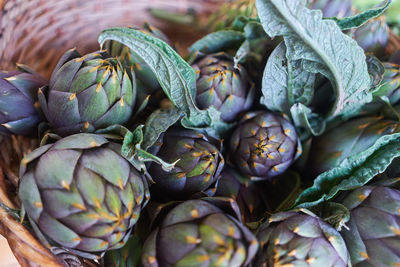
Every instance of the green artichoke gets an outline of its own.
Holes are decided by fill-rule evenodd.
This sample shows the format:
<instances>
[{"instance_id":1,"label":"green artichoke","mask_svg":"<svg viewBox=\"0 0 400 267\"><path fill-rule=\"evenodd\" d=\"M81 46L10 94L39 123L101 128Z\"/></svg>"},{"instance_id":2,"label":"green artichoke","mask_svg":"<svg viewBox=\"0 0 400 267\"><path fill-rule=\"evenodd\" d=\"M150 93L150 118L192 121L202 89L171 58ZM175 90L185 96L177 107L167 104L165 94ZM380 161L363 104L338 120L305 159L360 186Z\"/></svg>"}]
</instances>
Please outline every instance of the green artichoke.
<instances>
[{"instance_id":1,"label":"green artichoke","mask_svg":"<svg viewBox=\"0 0 400 267\"><path fill-rule=\"evenodd\" d=\"M205 267L209 266L228 267L234 267L247 266L255 255L258 247L258 243L253 235L240 221L236 203L232 200L215 198L207 198L199 200L188 200L178 205L168 212L159 225L150 235L143 246L142 262L145 267L168 266L198 266ZM227 203L233 207L228 210L226 206Z\"/></svg>"},{"instance_id":2,"label":"green artichoke","mask_svg":"<svg viewBox=\"0 0 400 267\"><path fill-rule=\"evenodd\" d=\"M225 121L230 122L234 120L239 113L249 109L253 103L254 91L251 87L248 78L246 70L240 65L235 66L234 62L223 53L208 55L198 61L192 66L195 70L197 75L197 83L196 102L199 108L204 109L212 106L221 112L221 118Z\"/></svg>"},{"instance_id":3,"label":"green artichoke","mask_svg":"<svg viewBox=\"0 0 400 267\"><path fill-rule=\"evenodd\" d=\"M194 131L181 128L169 128L161 137L158 142L150 151L166 162L177 162L171 172L164 170L160 164L152 163L148 170L155 182L152 188L160 198L183 199L192 196L200 195L212 196L215 192L215 186L224 165L224 158L218 149L211 142L210 138L200 133Z\"/></svg>"},{"instance_id":4,"label":"green artichoke","mask_svg":"<svg viewBox=\"0 0 400 267\"><path fill-rule=\"evenodd\" d=\"M105 49L110 55L119 59L126 68L131 69L135 72L136 77L137 91L140 92L144 92L148 94L151 94L161 89L160 85L156 77L153 72L150 68L134 51L130 49L126 46L116 41L107 41L104 45ZM157 38L171 45L171 43L167 36L158 29L153 27L146 22L140 30L145 33Z\"/></svg>"},{"instance_id":5,"label":"green artichoke","mask_svg":"<svg viewBox=\"0 0 400 267\"><path fill-rule=\"evenodd\" d=\"M398 121L387 119L380 117L361 117L350 120L327 132L320 136L313 139L307 165L307 175L311 180L320 174L333 168L340 164L346 158L361 152L372 146L379 138L387 134L393 133L397 127Z\"/></svg>"},{"instance_id":6,"label":"green artichoke","mask_svg":"<svg viewBox=\"0 0 400 267\"><path fill-rule=\"evenodd\" d=\"M98 129L102 129L115 124L126 124L133 114L136 97L136 86L134 73L129 71L124 71L120 62L103 51L92 53L81 57L75 48L66 52L58 63L52 74L48 90L39 92L39 100L44 113L55 133L64 136L81 132L93 132Z\"/></svg>"},{"instance_id":7,"label":"green artichoke","mask_svg":"<svg viewBox=\"0 0 400 267\"><path fill-rule=\"evenodd\" d=\"M280 266L302 266L321 267L319 266L334 267L347 266L350 260L348 252L344 241L340 234L332 227L314 214L306 210L283 212L272 215L268 221L261 225L257 232L257 237L260 244L260 248L253 265L256 267L261 266L265 267Z\"/></svg>"},{"instance_id":8,"label":"green artichoke","mask_svg":"<svg viewBox=\"0 0 400 267\"><path fill-rule=\"evenodd\" d=\"M357 29L354 34L354 37L358 44L363 48L365 52L369 52L373 53L376 57L381 58L385 56L386 51L386 47L389 41L389 28L386 21L385 17L378 17L380 18L370 20L370 21Z\"/></svg>"},{"instance_id":9,"label":"green artichoke","mask_svg":"<svg viewBox=\"0 0 400 267\"><path fill-rule=\"evenodd\" d=\"M251 181L246 177L242 175L232 167L228 165L224 167L218 182L217 190L214 196L229 197L236 201L240 209L242 216L242 221L247 222L252 222L259 221L263 217L265 212L269 210L267 196L266 192L260 182L255 182Z\"/></svg>"},{"instance_id":10,"label":"green artichoke","mask_svg":"<svg viewBox=\"0 0 400 267\"><path fill-rule=\"evenodd\" d=\"M0 71L0 134L34 135L38 133L37 126L42 120L38 113L39 104L37 101L37 93L40 87L44 86L46 82L44 79L35 74L17 71Z\"/></svg>"},{"instance_id":11,"label":"green artichoke","mask_svg":"<svg viewBox=\"0 0 400 267\"><path fill-rule=\"evenodd\" d=\"M319 9L323 12L323 16L326 18L330 18L334 17L339 18L343 18L352 15L352 1L350 0L312 0L311 2L311 6L309 6L313 9Z\"/></svg>"},{"instance_id":12,"label":"green artichoke","mask_svg":"<svg viewBox=\"0 0 400 267\"><path fill-rule=\"evenodd\" d=\"M350 211L350 221L347 223L348 229L342 229L341 233L348 247L353 266L398 266L400 263L400 228L399 224L400 220L400 191L386 187L372 186L365 186L350 193L345 199L343 203Z\"/></svg>"},{"instance_id":13,"label":"green artichoke","mask_svg":"<svg viewBox=\"0 0 400 267\"><path fill-rule=\"evenodd\" d=\"M243 174L251 176L255 179L267 180L286 171L296 158L301 152L300 142L293 125L288 121L282 117L269 112L262 111L248 112L239 122L239 124L232 134L230 141L230 155L231 159Z\"/></svg>"},{"instance_id":14,"label":"green artichoke","mask_svg":"<svg viewBox=\"0 0 400 267\"><path fill-rule=\"evenodd\" d=\"M83 133L69 136L54 143L42 146L26 156L21 162L19 196L23 206L32 224L36 225L40 231L52 241L85 257L92 257L91 253L100 253L105 251L122 247L128 238L132 228L138 220L141 210L149 198L147 179L128 161L119 154L120 146L109 142L105 138L93 134Z\"/></svg>"}]
</instances>

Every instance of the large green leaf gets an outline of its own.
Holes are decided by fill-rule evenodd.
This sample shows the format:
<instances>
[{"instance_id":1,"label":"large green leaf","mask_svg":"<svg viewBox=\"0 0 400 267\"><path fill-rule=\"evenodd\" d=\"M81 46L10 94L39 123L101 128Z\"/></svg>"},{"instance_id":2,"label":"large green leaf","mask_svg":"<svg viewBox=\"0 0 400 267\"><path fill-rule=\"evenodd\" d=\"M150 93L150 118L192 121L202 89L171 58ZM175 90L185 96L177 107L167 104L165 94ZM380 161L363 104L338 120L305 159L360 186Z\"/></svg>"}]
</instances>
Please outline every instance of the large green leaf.
<instances>
[{"instance_id":1,"label":"large green leaf","mask_svg":"<svg viewBox=\"0 0 400 267\"><path fill-rule=\"evenodd\" d=\"M292 106L297 103L301 103L305 105L309 105L313 99L314 90L315 74L305 71L302 67L301 61L295 61L287 60L286 55L286 45L282 42L270 55L264 71L262 82L262 90L263 96L261 99L261 103L265 105L269 110L281 112L289 115Z\"/></svg>"},{"instance_id":2,"label":"large green leaf","mask_svg":"<svg viewBox=\"0 0 400 267\"><path fill-rule=\"evenodd\" d=\"M339 27L343 30L348 30L353 28L357 28L361 26L370 20L370 19L375 18L383 14L392 2L391 0L386 0L376 7L370 9L352 16L341 19L333 18L337 23Z\"/></svg>"},{"instance_id":3,"label":"large green leaf","mask_svg":"<svg viewBox=\"0 0 400 267\"><path fill-rule=\"evenodd\" d=\"M370 81L364 52L353 39L343 33L335 21L327 19L322 19L322 12L318 10L310 10L306 8L307 0L257 0L256 4L260 20L266 32L270 37L283 36L287 49L287 58L293 61L301 60L304 68L308 71L314 73L320 73L329 78L334 87L336 95L336 101L332 109L329 114L330 118L337 116L341 116L345 118L353 116L358 113L362 106L372 100L372 96L369 91L370 85Z\"/></svg>"},{"instance_id":4,"label":"large green leaf","mask_svg":"<svg viewBox=\"0 0 400 267\"><path fill-rule=\"evenodd\" d=\"M351 190L363 186L377 175L385 171L394 159L400 156L400 133L397 133L383 136L376 141L374 145L364 151L344 159L338 166L318 176L314 182L313 186L305 190L296 201L296 207L308 207L316 205L322 202L327 201L335 197L339 191Z\"/></svg>"},{"instance_id":5,"label":"large green leaf","mask_svg":"<svg viewBox=\"0 0 400 267\"><path fill-rule=\"evenodd\" d=\"M210 108L206 110L199 110L195 104L194 99L196 92L196 76L194 70L171 47L163 41L159 39L135 29L127 28L111 28L103 31L97 39L102 46L106 40L115 40L127 46L135 52L149 67L154 73L164 91L174 105L185 113L185 125L198 129L209 128L213 129L218 134L226 128L220 126L224 126L219 113L216 109Z\"/></svg>"}]
</instances>

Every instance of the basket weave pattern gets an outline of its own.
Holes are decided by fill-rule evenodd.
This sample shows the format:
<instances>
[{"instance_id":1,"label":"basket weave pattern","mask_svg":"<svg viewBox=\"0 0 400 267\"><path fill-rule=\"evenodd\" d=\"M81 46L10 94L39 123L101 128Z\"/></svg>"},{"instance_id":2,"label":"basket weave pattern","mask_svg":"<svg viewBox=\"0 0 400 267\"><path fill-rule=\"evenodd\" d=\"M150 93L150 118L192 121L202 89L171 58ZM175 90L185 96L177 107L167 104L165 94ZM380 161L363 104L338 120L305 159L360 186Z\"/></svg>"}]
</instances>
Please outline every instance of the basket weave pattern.
<instances>
[{"instance_id":1,"label":"basket weave pattern","mask_svg":"<svg viewBox=\"0 0 400 267\"><path fill-rule=\"evenodd\" d=\"M139 26L146 21L162 29L170 27L152 18L148 12L148 7L156 7L176 12L180 11L185 12L190 8L204 15L215 10L222 0L4 0L0 0L1 15L0 20L0 70L14 70L16 63L26 64L44 76L49 77L58 60L65 51L75 46L81 54L98 50L97 36L104 28L118 26ZM6 238L13 252L21 266L64 266L61 259L55 256L46 248L19 222L3 209L0 207L0 233ZM21 137L6 137L0 135L0 202L9 207L18 209L20 205L16 195L18 183L19 162L25 154L38 146L38 141ZM168 30L167 34L172 32L188 39L188 35L194 30ZM84 266L95 266L90 262L81 261Z\"/></svg>"}]
</instances>

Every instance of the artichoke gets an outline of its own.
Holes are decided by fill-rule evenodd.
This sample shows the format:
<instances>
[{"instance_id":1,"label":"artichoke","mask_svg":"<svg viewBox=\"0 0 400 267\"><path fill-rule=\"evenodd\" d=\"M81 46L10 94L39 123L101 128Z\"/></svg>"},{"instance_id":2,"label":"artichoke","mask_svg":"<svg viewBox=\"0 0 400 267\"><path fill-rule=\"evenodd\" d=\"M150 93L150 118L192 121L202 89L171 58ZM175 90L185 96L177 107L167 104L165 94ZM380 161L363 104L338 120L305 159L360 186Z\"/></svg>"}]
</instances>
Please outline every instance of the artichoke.
<instances>
[{"instance_id":1,"label":"artichoke","mask_svg":"<svg viewBox=\"0 0 400 267\"><path fill-rule=\"evenodd\" d=\"M330 18L334 17L339 18L343 18L352 15L352 4L351 0L312 0L311 3L311 8L314 9L319 9L323 12L323 16L326 18Z\"/></svg>"},{"instance_id":2,"label":"artichoke","mask_svg":"<svg viewBox=\"0 0 400 267\"><path fill-rule=\"evenodd\" d=\"M220 54L208 55L201 59L192 66L195 70L197 75L197 83L196 102L199 108L204 109L212 106L221 112L221 118L225 121L229 122L234 120L239 113L249 109L253 101L254 95L254 91L251 87L248 78L246 70L240 65L235 66L234 62L227 57L224 53L218 53Z\"/></svg>"},{"instance_id":3,"label":"artichoke","mask_svg":"<svg viewBox=\"0 0 400 267\"><path fill-rule=\"evenodd\" d=\"M350 211L350 221L347 223L348 229L343 229L341 233L348 247L353 266L398 266L400 262L400 228L399 224L400 220L399 210L400 204L400 191L389 187L371 186L364 186L350 193L345 199L343 203Z\"/></svg>"},{"instance_id":4,"label":"artichoke","mask_svg":"<svg viewBox=\"0 0 400 267\"><path fill-rule=\"evenodd\" d=\"M161 88L157 79L153 72L150 68L141 58L137 56L135 52L124 45L116 41L107 41L104 45L105 49L111 56L116 57L120 60L125 67L134 70L136 76L137 90L139 92L143 92L151 94L161 89ZM141 31L152 36L157 38L171 45L171 43L167 36L158 29L153 27L146 23L142 27Z\"/></svg>"},{"instance_id":5,"label":"artichoke","mask_svg":"<svg viewBox=\"0 0 400 267\"><path fill-rule=\"evenodd\" d=\"M239 220L239 214L234 211L238 209L235 202L230 200L206 198L198 200L188 200L178 205L168 212L159 225L150 235L143 246L142 262L145 267L166 266L221 266L232 267L247 266L254 256L258 247L258 243L253 235ZM223 202L228 202L232 207L228 212L225 205L219 205Z\"/></svg>"},{"instance_id":6,"label":"artichoke","mask_svg":"<svg viewBox=\"0 0 400 267\"><path fill-rule=\"evenodd\" d=\"M240 209L242 216L242 221L247 222L252 222L259 221L263 216L265 212L269 209L266 191L261 183L251 181L246 177L242 175L232 167L228 165L224 167L218 182L217 190L214 196L229 197L236 201Z\"/></svg>"},{"instance_id":7,"label":"artichoke","mask_svg":"<svg viewBox=\"0 0 400 267\"><path fill-rule=\"evenodd\" d=\"M194 131L181 128L171 128L164 133L156 144L151 150L158 157L165 161L176 162L175 167L170 171L164 170L161 165L152 163L148 170L150 174L154 179L155 183L151 188L157 192L157 196L175 199L185 198L196 195L203 195L212 196L215 192L215 188L217 180L224 165L224 158L218 149L211 142L210 138L200 133Z\"/></svg>"},{"instance_id":8,"label":"artichoke","mask_svg":"<svg viewBox=\"0 0 400 267\"><path fill-rule=\"evenodd\" d=\"M392 105L394 105L398 103L400 99L400 90L398 90L400 87L400 65L395 64L386 62L387 63L383 63L383 64L385 68L385 72L381 83L382 85L380 89L380 91L384 91L386 96L388 96L389 99Z\"/></svg>"},{"instance_id":9,"label":"artichoke","mask_svg":"<svg viewBox=\"0 0 400 267\"><path fill-rule=\"evenodd\" d=\"M133 72L123 70L121 63L116 59L111 57L106 53L102 51L89 54L81 57L77 51L73 49L66 52L60 60L52 74L48 90L39 91L39 100L44 113L55 133L64 136L81 132L93 132L98 129L106 128L115 124L125 124L130 119L134 109L136 94L135 77Z\"/></svg>"},{"instance_id":10,"label":"artichoke","mask_svg":"<svg viewBox=\"0 0 400 267\"><path fill-rule=\"evenodd\" d=\"M123 247L117 250L113 250L106 253L104 259L104 266L121 267L133 267L140 266L141 258L141 245L142 247L141 241L136 235L132 235Z\"/></svg>"},{"instance_id":11,"label":"artichoke","mask_svg":"<svg viewBox=\"0 0 400 267\"><path fill-rule=\"evenodd\" d=\"M254 180L256 178L264 180L269 179L286 171L296 158L301 152L300 142L293 125L285 119L272 113L263 111L248 112L240 121L233 133L230 140L230 157L243 174L251 176Z\"/></svg>"},{"instance_id":12,"label":"artichoke","mask_svg":"<svg viewBox=\"0 0 400 267\"><path fill-rule=\"evenodd\" d=\"M336 230L317 216L306 210L297 211L283 212L272 215L268 221L261 225L257 232L257 237L260 244L260 248L258 253L254 262L254 266L272 267L273 266L310 266L321 267L319 266L333 267L348 266L350 259L344 240Z\"/></svg>"},{"instance_id":13,"label":"artichoke","mask_svg":"<svg viewBox=\"0 0 400 267\"><path fill-rule=\"evenodd\" d=\"M46 82L44 79L37 75L18 71L2 71L0 74L0 134L33 135L37 133L37 126L42 121L38 111L39 104L37 101L37 93L40 87L44 86Z\"/></svg>"},{"instance_id":14,"label":"artichoke","mask_svg":"<svg viewBox=\"0 0 400 267\"><path fill-rule=\"evenodd\" d=\"M354 33L354 37L358 44L363 48L365 52L369 52L373 53L376 57L381 58L385 56L386 48L388 44L389 40L389 28L386 22L385 17L378 17L380 18L370 20L370 21L357 29Z\"/></svg>"},{"instance_id":15,"label":"artichoke","mask_svg":"<svg viewBox=\"0 0 400 267\"><path fill-rule=\"evenodd\" d=\"M366 150L370 147L381 137L387 134L392 133L396 130L398 124L395 120L385 119L381 117L361 117L350 120L327 132L320 136L313 139L307 165L308 167L307 172L310 179L314 178L320 174L337 166L345 159L351 156Z\"/></svg>"},{"instance_id":16,"label":"artichoke","mask_svg":"<svg viewBox=\"0 0 400 267\"><path fill-rule=\"evenodd\" d=\"M82 133L69 136L54 143L42 146L26 156L21 162L19 196L23 206L32 224L37 225L39 232L45 235L52 241L85 257L91 258L93 253L100 253L105 251L122 247L128 238L132 228L138 220L141 210L149 198L149 192L146 178L128 161L119 154L120 146L109 142L103 137L87 133Z\"/></svg>"}]
</instances>

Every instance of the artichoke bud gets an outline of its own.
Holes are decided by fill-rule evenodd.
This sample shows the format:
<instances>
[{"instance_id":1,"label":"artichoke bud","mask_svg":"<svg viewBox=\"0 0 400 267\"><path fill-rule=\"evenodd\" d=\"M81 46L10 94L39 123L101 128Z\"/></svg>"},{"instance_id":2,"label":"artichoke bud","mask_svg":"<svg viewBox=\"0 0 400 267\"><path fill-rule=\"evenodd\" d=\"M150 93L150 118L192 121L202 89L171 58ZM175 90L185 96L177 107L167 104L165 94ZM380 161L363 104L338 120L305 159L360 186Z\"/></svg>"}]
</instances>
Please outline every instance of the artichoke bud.
<instances>
[{"instance_id":1,"label":"artichoke bud","mask_svg":"<svg viewBox=\"0 0 400 267\"><path fill-rule=\"evenodd\" d=\"M306 266L347 267L350 260L348 252L344 240L334 228L312 213L303 209L274 214L263 224L258 228L256 236L261 246L257 254L254 262L254 266L264 266L268 267L277 266Z\"/></svg>"},{"instance_id":2,"label":"artichoke bud","mask_svg":"<svg viewBox=\"0 0 400 267\"><path fill-rule=\"evenodd\" d=\"M34 135L37 134L37 126L42 120L39 114L39 103L37 98L37 94L40 88L46 85L47 82L41 77L36 74L18 71L0 71L0 134Z\"/></svg>"},{"instance_id":3,"label":"artichoke bud","mask_svg":"<svg viewBox=\"0 0 400 267\"><path fill-rule=\"evenodd\" d=\"M104 47L109 54L114 57L118 58L126 68L131 69L135 72L138 91L140 93L147 94L151 94L157 92L161 88L157 79L150 67L132 50L126 46L122 44L117 41L110 40L105 42ZM144 33L152 36L161 40L170 45L171 43L167 36L158 29L146 23L145 23L141 29L137 29Z\"/></svg>"},{"instance_id":4,"label":"artichoke bud","mask_svg":"<svg viewBox=\"0 0 400 267\"><path fill-rule=\"evenodd\" d=\"M294 126L288 121L282 117L269 112L260 111L256 111L245 114L232 134L230 141L230 159L243 174L250 176L254 179L266 180L285 172L298 156L301 152L301 145Z\"/></svg>"},{"instance_id":5,"label":"artichoke bud","mask_svg":"<svg viewBox=\"0 0 400 267\"><path fill-rule=\"evenodd\" d=\"M168 198L177 199L199 196L212 196L215 192L215 188L222 169L224 165L224 160L222 154L212 142L211 138L194 131L181 128L169 128L160 138L156 145L149 150L162 160L170 162L176 162L175 167L170 171L164 170L161 165L154 163L151 164L148 170L155 183L152 187L155 191L160 192L157 196Z\"/></svg>"},{"instance_id":6,"label":"artichoke bud","mask_svg":"<svg viewBox=\"0 0 400 267\"><path fill-rule=\"evenodd\" d=\"M221 173L217 189L215 196L228 197L236 200L242 215L242 221L247 222L252 222L259 221L263 217L265 212L269 209L265 188L258 182L251 181L248 177L242 175L232 167L228 165L226 165Z\"/></svg>"},{"instance_id":7,"label":"artichoke bud","mask_svg":"<svg viewBox=\"0 0 400 267\"><path fill-rule=\"evenodd\" d=\"M164 217L160 219L161 223L150 235L144 244L142 258L142 263L145 267L156 266L248 266L257 251L258 243L253 235L240 221L235 213L227 210L223 202L227 202L236 205L232 200L221 198L205 198L196 200L189 200L179 204L170 210Z\"/></svg>"},{"instance_id":8,"label":"artichoke bud","mask_svg":"<svg viewBox=\"0 0 400 267\"><path fill-rule=\"evenodd\" d=\"M124 245L139 217L141 209L145 206L149 198L147 179L129 162L119 154L120 147L97 135L84 133L69 136L54 143L43 146L35 150L24 158L21 163L20 174L19 197L26 212L31 222L37 225L40 233L59 245L87 258L98 258L93 253L100 254L108 250L120 248Z\"/></svg>"},{"instance_id":9,"label":"artichoke bud","mask_svg":"<svg viewBox=\"0 0 400 267\"><path fill-rule=\"evenodd\" d=\"M314 178L320 174L337 166L345 159L356 154L366 150L370 147L382 136L393 133L396 129L398 125L397 121L381 118L383 117L362 117L350 120L326 132L322 135L313 139L307 165L308 167L308 177Z\"/></svg>"},{"instance_id":10,"label":"artichoke bud","mask_svg":"<svg viewBox=\"0 0 400 267\"><path fill-rule=\"evenodd\" d=\"M398 90L400 87L400 65L392 63L383 63L383 64L385 68L385 72L381 83L383 85L382 86L379 91L384 91L386 95L389 99L392 105L394 105L398 103L400 99L400 90Z\"/></svg>"},{"instance_id":11,"label":"artichoke bud","mask_svg":"<svg viewBox=\"0 0 400 267\"><path fill-rule=\"evenodd\" d=\"M311 8L314 9L319 9L323 12L323 16L326 18L330 18L334 17L338 18L342 18L350 16L353 14L352 9L352 1L350 0L311 0Z\"/></svg>"},{"instance_id":12,"label":"artichoke bud","mask_svg":"<svg viewBox=\"0 0 400 267\"><path fill-rule=\"evenodd\" d=\"M389 187L371 186L364 186L348 194L343 203L350 211L350 220L347 224L347 228L340 231L347 245L351 258L352 266L356 267L361 266L395 266L399 264L400 260L400 249L398 245L400 240L400 226L399 228L400 215L399 211L400 205L400 191Z\"/></svg>"},{"instance_id":13,"label":"artichoke bud","mask_svg":"<svg viewBox=\"0 0 400 267\"><path fill-rule=\"evenodd\" d=\"M386 50L389 40L389 28L387 24L384 16L379 17L379 18L371 20L359 28L354 32L354 37L358 44L363 48L365 52L373 53L376 57L381 58L385 56Z\"/></svg>"},{"instance_id":14,"label":"artichoke bud","mask_svg":"<svg viewBox=\"0 0 400 267\"><path fill-rule=\"evenodd\" d=\"M64 136L81 132L94 132L95 130L102 129L115 124L124 124L128 122L134 110L136 95L135 77L133 72L124 70L118 59L110 57L106 52L100 51L82 56L82 57L73 49L66 52L57 65L51 77L49 88L39 95L39 99L44 113L55 133Z\"/></svg>"},{"instance_id":15,"label":"artichoke bud","mask_svg":"<svg viewBox=\"0 0 400 267\"><path fill-rule=\"evenodd\" d=\"M212 106L221 112L221 118L225 121L229 122L234 120L239 113L249 109L253 103L254 93L254 89L251 85L246 70L240 65L235 66L234 62L229 57L223 53L217 53L219 54L209 55L200 59L192 66L197 74L197 80L196 84L197 88L196 95L196 103L200 109L206 109L211 106Z\"/></svg>"}]
</instances>

